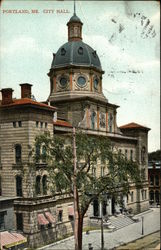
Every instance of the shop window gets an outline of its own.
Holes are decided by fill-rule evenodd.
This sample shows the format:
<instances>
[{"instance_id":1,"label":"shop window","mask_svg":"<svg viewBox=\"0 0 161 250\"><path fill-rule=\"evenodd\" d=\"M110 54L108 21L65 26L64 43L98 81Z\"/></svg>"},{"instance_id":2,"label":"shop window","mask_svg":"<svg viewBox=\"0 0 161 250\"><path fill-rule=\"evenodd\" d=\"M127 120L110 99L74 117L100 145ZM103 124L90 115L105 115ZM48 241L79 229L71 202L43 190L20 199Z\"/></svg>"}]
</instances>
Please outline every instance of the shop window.
<instances>
[{"instance_id":1,"label":"shop window","mask_svg":"<svg viewBox=\"0 0 161 250\"><path fill-rule=\"evenodd\" d=\"M36 179L36 194L39 195L40 195L41 191L40 186L41 177L39 176L37 176Z\"/></svg>"},{"instance_id":2,"label":"shop window","mask_svg":"<svg viewBox=\"0 0 161 250\"><path fill-rule=\"evenodd\" d=\"M16 163L20 163L21 161L21 145L17 144L15 147L15 159Z\"/></svg>"},{"instance_id":3,"label":"shop window","mask_svg":"<svg viewBox=\"0 0 161 250\"><path fill-rule=\"evenodd\" d=\"M22 177L20 176L16 176L16 195L21 197L22 195Z\"/></svg>"},{"instance_id":4,"label":"shop window","mask_svg":"<svg viewBox=\"0 0 161 250\"><path fill-rule=\"evenodd\" d=\"M158 205L160 203L159 196L159 191L157 191L159 190L155 191L155 200Z\"/></svg>"},{"instance_id":5,"label":"shop window","mask_svg":"<svg viewBox=\"0 0 161 250\"><path fill-rule=\"evenodd\" d=\"M47 193L47 177L45 174L42 179L42 184L43 194L46 195Z\"/></svg>"},{"instance_id":6,"label":"shop window","mask_svg":"<svg viewBox=\"0 0 161 250\"><path fill-rule=\"evenodd\" d=\"M23 231L23 214L21 213L17 213L16 216L16 220L17 230L22 231Z\"/></svg>"},{"instance_id":7,"label":"shop window","mask_svg":"<svg viewBox=\"0 0 161 250\"><path fill-rule=\"evenodd\" d=\"M62 222L63 220L63 210L59 210L58 215L58 222Z\"/></svg>"}]
</instances>

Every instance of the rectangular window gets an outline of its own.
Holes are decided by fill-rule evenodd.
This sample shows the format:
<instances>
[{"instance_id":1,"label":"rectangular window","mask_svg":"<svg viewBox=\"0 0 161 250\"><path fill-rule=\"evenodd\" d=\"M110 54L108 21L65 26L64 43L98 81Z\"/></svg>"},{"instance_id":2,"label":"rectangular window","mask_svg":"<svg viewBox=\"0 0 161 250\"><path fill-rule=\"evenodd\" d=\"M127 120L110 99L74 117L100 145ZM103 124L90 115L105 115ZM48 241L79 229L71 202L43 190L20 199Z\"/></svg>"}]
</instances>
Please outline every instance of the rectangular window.
<instances>
[{"instance_id":1,"label":"rectangular window","mask_svg":"<svg viewBox=\"0 0 161 250\"><path fill-rule=\"evenodd\" d=\"M133 150L130 150L130 160L133 161Z\"/></svg>"},{"instance_id":2,"label":"rectangular window","mask_svg":"<svg viewBox=\"0 0 161 250\"><path fill-rule=\"evenodd\" d=\"M144 199L144 190L141 190L142 198L143 201Z\"/></svg>"},{"instance_id":3,"label":"rectangular window","mask_svg":"<svg viewBox=\"0 0 161 250\"><path fill-rule=\"evenodd\" d=\"M43 128L43 122L40 123L41 128Z\"/></svg>"},{"instance_id":4,"label":"rectangular window","mask_svg":"<svg viewBox=\"0 0 161 250\"><path fill-rule=\"evenodd\" d=\"M144 197L146 201L147 198L147 190L144 190Z\"/></svg>"},{"instance_id":5,"label":"rectangular window","mask_svg":"<svg viewBox=\"0 0 161 250\"><path fill-rule=\"evenodd\" d=\"M105 169L105 167L101 167L101 177L105 176L104 175Z\"/></svg>"},{"instance_id":6,"label":"rectangular window","mask_svg":"<svg viewBox=\"0 0 161 250\"><path fill-rule=\"evenodd\" d=\"M20 121L18 121L18 126L21 127L22 127L22 122Z\"/></svg>"},{"instance_id":7,"label":"rectangular window","mask_svg":"<svg viewBox=\"0 0 161 250\"><path fill-rule=\"evenodd\" d=\"M127 159L127 153L128 153L127 149L125 149L125 159Z\"/></svg>"},{"instance_id":8,"label":"rectangular window","mask_svg":"<svg viewBox=\"0 0 161 250\"><path fill-rule=\"evenodd\" d=\"M4 230L5 228L5 218L4 218L6 213L4 212L0 212L0 230Z\"/></svg>"},{"instance_id":9,"label":"rectangular window","mask_svg":"<svg viewBox=\"0 0 161 250\"><path fill-rule=\"evenodd\" d=\"M16 128L16 122L13 122L13 127Z\"/></svg>"},{"instance_id":10,"label":"rectangular window","mask_svg":"<svg viewBox=\"0 0 161 250\"><path fill-rule=\"evenodd\" d=\"M131 202L135 201L134 200L134 192L132 190L131 195Z\"/></svg>"},{"instance_id":11,"label":"rectangular window","mask_svg":"<svg viewBox=\"0 0 161 250\"><path fill-rule=\"evenodd\" d=\"M16 216L16 220L17 230L23 231L23 214L21 213L17 213Z\"/></svg>"},{"instance_id":12,"label":"rectangular window","mask_svg":"<svg viewBox=\"0 0 161 250\"><path fill-rule=\"evenodd\" d=\"M46 121L45 123L45 127L46 129L48 125Z\"/></svg>"},{"instance_id":13,"label":"rectangular window","mask_svg":"<svg viewBox=\"0 0 161 250\"><path fill-rule=\"evenodd\" d=\"M58 217L58 222L62 222L63 220L63 210L59 210Z\"/></svg>"},{"instance_id":14,"label":"rectangular window","mask_svg":"<svg viewBox=\"0 0 161 250\"><path fill-rule=\"evenodd\" d=\"M38 129L39 124L38 120L37 122L36 120L36 126Z\"/></svg>"}]
</instances>

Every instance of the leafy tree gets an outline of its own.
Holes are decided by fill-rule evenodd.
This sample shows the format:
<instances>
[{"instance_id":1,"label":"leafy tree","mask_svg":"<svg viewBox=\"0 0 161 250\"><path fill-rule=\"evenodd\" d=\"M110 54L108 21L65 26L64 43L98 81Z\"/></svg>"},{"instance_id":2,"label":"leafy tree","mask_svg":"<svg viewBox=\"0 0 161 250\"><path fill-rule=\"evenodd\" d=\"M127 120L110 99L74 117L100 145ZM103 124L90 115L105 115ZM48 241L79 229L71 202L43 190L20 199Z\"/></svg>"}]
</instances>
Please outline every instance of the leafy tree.
<instances>
[{"instance_id":1,"label":"leafy tree","mask_svg":"<svg viewBox=\"0 0 161 250\"><path fill-rule=\"evenodd\" d=\"M161 161L161 150L157 150L155 151L154 151L148 154L148 160L151 161Z\"/></svg>"},{"instance_id":2,"label":"leafy tree","mask_svg":"<svg viewBox=\"0 0 161 250\"><path fill-rule=\"evenodd\" d=\"M128 193L131 182L140 183L140 178L138 172L138 168L136 163L128 160L119 152L115 148L108 138L104 136L94 136L85 134L79 131L76 135L76 171L74 171L73 139L73 135L66 135L64 136L56 135L52 138L46 133L37 137L35 142L36 146L45 148L45 154L35 154L34 158L36 162L40 159L44 161L44 156L47 163L49 174L49 181L51 190L53 195L57 192L63 193L66 192L73 196L75 187L76 192L75 201L76 201L75 210L75 228L77 224L78 226L76 230L77 241L75 245L76 250L82 250L82 233L84 216L88 209L90 204L94 199L103 197L103 194L108 193L109 196L114 194L115 198L121 195ZM98 174L98 166L99 160L104 167L104 175ZM74 177L76 181L74 186Z\"/></svg>"}]
</instances>

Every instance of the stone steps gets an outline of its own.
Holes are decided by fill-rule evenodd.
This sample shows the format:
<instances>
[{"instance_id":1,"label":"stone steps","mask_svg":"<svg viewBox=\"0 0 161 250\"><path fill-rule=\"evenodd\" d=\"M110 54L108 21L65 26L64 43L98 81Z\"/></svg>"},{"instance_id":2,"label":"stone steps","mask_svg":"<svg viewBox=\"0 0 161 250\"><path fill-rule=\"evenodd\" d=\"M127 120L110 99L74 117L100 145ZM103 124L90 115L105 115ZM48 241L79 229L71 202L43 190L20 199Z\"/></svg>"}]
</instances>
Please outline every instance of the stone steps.
<instances>
[{"instance_id":1,"label":"stone steps","mask_svg":"<svg viewBox=\"0 0 161 250\"><path fill-rule=\"evenodd\" d=\"M112 217L108 220L110 221L112 226L116 229L113 230L117 230L127 226L135 222L130 218L126 216L119 216L117 217Z\"/></svg>"}]
</instances>

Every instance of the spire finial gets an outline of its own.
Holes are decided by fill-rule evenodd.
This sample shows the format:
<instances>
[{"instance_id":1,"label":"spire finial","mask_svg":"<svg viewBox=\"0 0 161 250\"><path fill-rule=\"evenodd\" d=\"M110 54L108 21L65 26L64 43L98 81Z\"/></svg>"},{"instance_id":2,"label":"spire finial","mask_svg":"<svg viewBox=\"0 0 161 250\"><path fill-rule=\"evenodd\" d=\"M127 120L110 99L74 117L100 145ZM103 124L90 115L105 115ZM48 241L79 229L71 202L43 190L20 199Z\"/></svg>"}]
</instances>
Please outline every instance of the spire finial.
<instances>
[{"instance_id":1,"label":"spire finial","mask_svg":"<svg viewBox=\"0 0 161 250\"><path fill-rule=\"evenodd\" d=\"M75 0L74 1L74 15L76 15L76 7Z\"/></svg>"}]
</instances>

